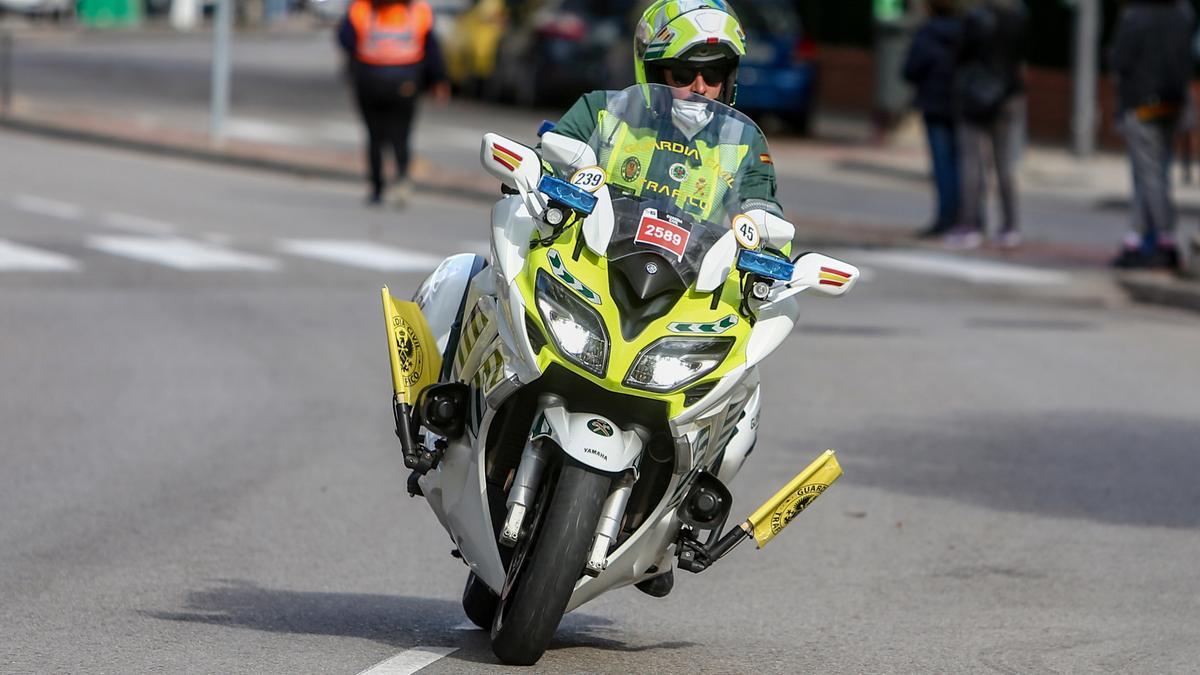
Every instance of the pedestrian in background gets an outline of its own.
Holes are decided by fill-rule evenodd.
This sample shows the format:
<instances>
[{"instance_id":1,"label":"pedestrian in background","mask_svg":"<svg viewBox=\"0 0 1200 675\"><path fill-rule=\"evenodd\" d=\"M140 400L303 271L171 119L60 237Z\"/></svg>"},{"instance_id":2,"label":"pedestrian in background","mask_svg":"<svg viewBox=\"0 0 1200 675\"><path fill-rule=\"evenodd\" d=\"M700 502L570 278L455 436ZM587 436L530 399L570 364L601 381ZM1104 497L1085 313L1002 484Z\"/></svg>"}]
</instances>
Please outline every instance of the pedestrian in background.
<instances>
[{"instance_id":1,"label":"pedestrian in background","mask_svg":"<svg viewBox=\"0 0 1200 675\"><path fill-rule=\"evenodd\" d=\"M959 216L960 190L960 170L954 90L955 72L963 34L962 22L957 14L954 0L930 0L928 4L929 18L916 33L905 61L903 75L916 89L914 105L922 114L927 134L936 196L936 215L931 225L921 235L931 237L944 235L956 224Z\"/></svg>"},{"instance_id":2,"label":"pedestrian in background","mask_svg":"<svg viewBox=\"0 0 1200 675\"><path fill-rule=\"evenodd\" d=\"M1135 231L1128 235L1114 264L1119 267L1176 267L1178 260L1175 237L1176 214L1171 192L1170 171L1173 144L1188 103L1188 88L1192 73L1192 40L1196 17L1189 3L1183 0L1129 0L1120 13L1111 59L1117 83L1119 127L1126 141L1132 172Z\"/></svg>"},{"instance_id":3,"label":"pedestrian in background","mask_svg":"<svg viewBox=\"0 0 1200 675\"><path fill-rule=\"evenodd\" d=\"M959 224L947 235L946 244L956 248L975 248L982 244L986 230L988 164L994 165L1003 221L996 240L1001 247L1014 248L1020 245L1021 237L1015 167L1023 143L1026 107L1023 73L1028 22L1027 10L1021 0L985 0L965 15L963 26L963 48L960 53L956 91L961 118L959 135L962 187Z\"/></svg>"},{"instance_id":4,"label":"pedestrian in background","mask_svg":"<svg viewBox=\"0 0 1200 675\"><path fill-rule=\"evenodd\" d=\"M358 108L367 131L367 157L370 185L368 203L376 206L382 202L386 186L383 159L386 147L394 151L397 167L396 188L391 197L401 205L411 192L409 139L420 93L431 88L441 103L449 99L450 89L440 48L432 29L434 17L431 7L423 0L353 0L338 28L338 42L348 57L348 66Z\"/></svg>"}]
</instances>

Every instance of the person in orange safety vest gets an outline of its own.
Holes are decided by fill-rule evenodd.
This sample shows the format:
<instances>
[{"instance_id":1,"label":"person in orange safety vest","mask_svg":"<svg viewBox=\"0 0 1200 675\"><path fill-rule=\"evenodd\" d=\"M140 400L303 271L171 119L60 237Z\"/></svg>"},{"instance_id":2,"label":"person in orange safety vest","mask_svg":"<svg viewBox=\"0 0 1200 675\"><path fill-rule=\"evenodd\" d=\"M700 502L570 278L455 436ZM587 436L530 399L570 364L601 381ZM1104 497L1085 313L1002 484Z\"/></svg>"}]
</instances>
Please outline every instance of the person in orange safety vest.
<instances>
[{"instance_id":1,"label":"person in orange safety vest","mask_svg":"<svg viewBox=\"0 0 1200 675\"><path fill-rule=\"evenodd\" d=\"M353 0L337 29L338 42L347 55L358 108L367 130L367 158L370 174L369 204L376 205L382 202L385 189L383 155L386 147L391 147L396 156L398 188L394 196L402 203L409 191L409 139L419 93L430 88L442 102L449 98L449 85L439 45L433 32L434 13L425 0Z\"/></svg>"}]
</instances>

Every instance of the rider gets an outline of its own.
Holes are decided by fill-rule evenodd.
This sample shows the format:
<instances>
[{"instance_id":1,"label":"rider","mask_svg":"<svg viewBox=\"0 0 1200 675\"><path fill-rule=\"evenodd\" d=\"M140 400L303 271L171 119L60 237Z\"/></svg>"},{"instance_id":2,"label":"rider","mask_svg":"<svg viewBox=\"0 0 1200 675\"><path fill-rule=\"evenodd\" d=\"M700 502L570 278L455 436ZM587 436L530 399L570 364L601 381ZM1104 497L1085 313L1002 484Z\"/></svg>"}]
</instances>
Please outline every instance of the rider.
<instances>
[{"instance_id":1,"label":"rider","mask_svg":"<svg viewBox=\"0 0 1200 675\"><path fill-rule=\"evenodd\" d=\"M720 130L704 130L712 118L710 107L689 99L695 94L731 106L735 100L739 59L746 54L745 34L735 13L724 0L657 0L645 11L638 24L635 37L635 70L638 84L662 84L674 89L671 110L677 135L669 139L658 137L659 130L646 130L639 139L638 129L615 130L628 135L611 146L618 151L598 158L611 183L641 196L649 192L670 197L682 211L702 210L704 218L725 199L732 197L742 212L760 209L782 218L782 210L776 198L776 176L765 138L755 125L736 125L735 139ZM596 91L582 96L556 125L555 132L588 143L597 129L604 127L610 101L621 92ZM636 588L653 597L663 597L673 589L673 569L636 584ZM737 195L724 194L722 176L742 176Z\"/></svg>"},{"instance_id":2,"label":"rider","mask_svg":"<svg viewBox=\"0 0 1200 675\"><path fill-rule=\"evenodd\" d=\"M741 211L760 209L781 217L783 212L776 198L776 177L766 141L757 127L747 125L740 138L703 143L702 133L711 116L706 117L707 107L684 99L697 95L732 106L736 97L736 80L740 58L746 54L745 34L733 9L723 0L657 0L644 12L635 30L635 74L638 84L662 84L677 90L672 112L681 135L678 140L621 144L626 150L601 159L610 181L639 195L649 191L670 196L681 208L701 202L715 206L718 199L696 199L697 194L718 189L722 172L736 176L744 165L739 193ZM613 92L598 91L583 95L556 125L555 132L587 143L602 120ZM678 171L680 163L700 170ZM737 153L727 152L732 145Z\"/></svg>"}]
</instances>

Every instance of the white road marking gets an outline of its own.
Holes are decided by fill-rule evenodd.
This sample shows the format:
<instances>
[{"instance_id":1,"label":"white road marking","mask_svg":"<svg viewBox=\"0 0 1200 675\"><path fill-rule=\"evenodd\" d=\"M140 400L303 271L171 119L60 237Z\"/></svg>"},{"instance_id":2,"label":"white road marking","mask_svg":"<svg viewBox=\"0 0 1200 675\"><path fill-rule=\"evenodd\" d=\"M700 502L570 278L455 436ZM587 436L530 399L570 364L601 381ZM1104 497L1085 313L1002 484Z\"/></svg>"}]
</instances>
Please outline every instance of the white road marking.
<instances>
[{"instance_id":1,"label":"white road marking","mask_svg":"<svg viewBox=\"0 0 1200 675\"><path fill-rule=\"evenodd\" d=\"M971 258L963 258L941 253L907 250L883 251L860 251L846 252L845 259L853 265L860 261L878 268L884 268L938 277L954 278L977 284L1048 285L1060 285L1070 282L1070 275L1064 272Z\"/></svg>"},{"instance_id":2,"label":"white road marking","mask_svg":"<svg viewBox=\"0 0 1200 675\"><path fill-rule=\"evenodd\" d=\"M73 271L78 269L78 265L74 260L59 254L23 246L4 240L0 240L0 270L7 271Z\"/></svg>"},{"instance_id":3,"label":"white road marking","mask_svg":"<svg viewBox=\"0 0 1200 675\"><path fill-rule=\"evenodd\" d=\"M111 254L174 268L192 271L201 270L239 270L272 271L278 268L278 260L238 252L207 244L179 238L156 238L113 236L93 236L87 241L90 247Z\"/></svg>"},{"instance_id":4,"label":"white road marking","mask_svg":"<svg viewBox=\"0 0 1200 675\"><path fill-rule=\"evenodd\" d=\"M83 215L83 208L73 204L31 195L16 195L13 200L13 204L17 209L31 213L66 220L79 220Z\"/></svg>"},{"instance_id":5,"label":"white road marking","mask_svg":"<svg viewBox=\"0 0 1200 675\"><path fill-rule=\"evenodd\" d=\"M456 651L458 648L417 646L379 663L363 671L358 675L410 675L446 656Z\"/></svg>"},{"instance_id":6,"label":"white road marking","mask_svg":"<svg viewBox=\"0 0 1200 675\"><path fill-rule=\"evenodd\" d=\"M173 224L139 216L121 213L108 213L103 216L103 222L106 226L116 229L143 234L167 235L172 233L177 229Z\"/></svg>"},{"instance_id":7,"label":"white road marking","mask_svg":"<svg viewBox=\"0 0 1200 675\"><path fill-rule=\"evenodd\" d=\"M285 240L280 243L280 250L293 255L332 262L351 266L389 272L412 272L433 270L444 259L438 256L395 248L360 240Z\"/></svg>"}]
</instances>

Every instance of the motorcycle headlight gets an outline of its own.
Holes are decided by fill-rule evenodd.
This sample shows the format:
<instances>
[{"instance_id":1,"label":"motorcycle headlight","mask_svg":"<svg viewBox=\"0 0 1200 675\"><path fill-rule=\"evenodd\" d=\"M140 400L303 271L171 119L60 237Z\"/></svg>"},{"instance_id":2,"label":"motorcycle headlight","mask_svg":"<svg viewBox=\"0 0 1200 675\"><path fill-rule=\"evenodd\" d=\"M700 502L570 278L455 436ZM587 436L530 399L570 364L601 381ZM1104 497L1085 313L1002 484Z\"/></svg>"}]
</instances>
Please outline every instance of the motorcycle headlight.
<instances>
[{"instance_id":1,"label":"motorcycle headlight","mask_svg":"<svg viewBox=\"0 0 1200 675\"><path fill-rule=\"evenodd\" d=\"M609 339L603 321L597 312L565 286L555 280L543 270L539 270L536 285L536 304L543 323L559 352L570 361L601 377L605 376L608 361Z\"/></svg>"},{"instance_id":2,"label":"motorcycle headlight","mask_svg":"<svg viewBox=\"0 0 1200 675\"><path fill-rule=\"evenodd\" d=\"M654 342L637 357L624 382L625 386L662 393L673 391L694 382L717 368L726 358L734 342L731 338L699 338L665 337Z\"/></svg>"}]
</instances>

